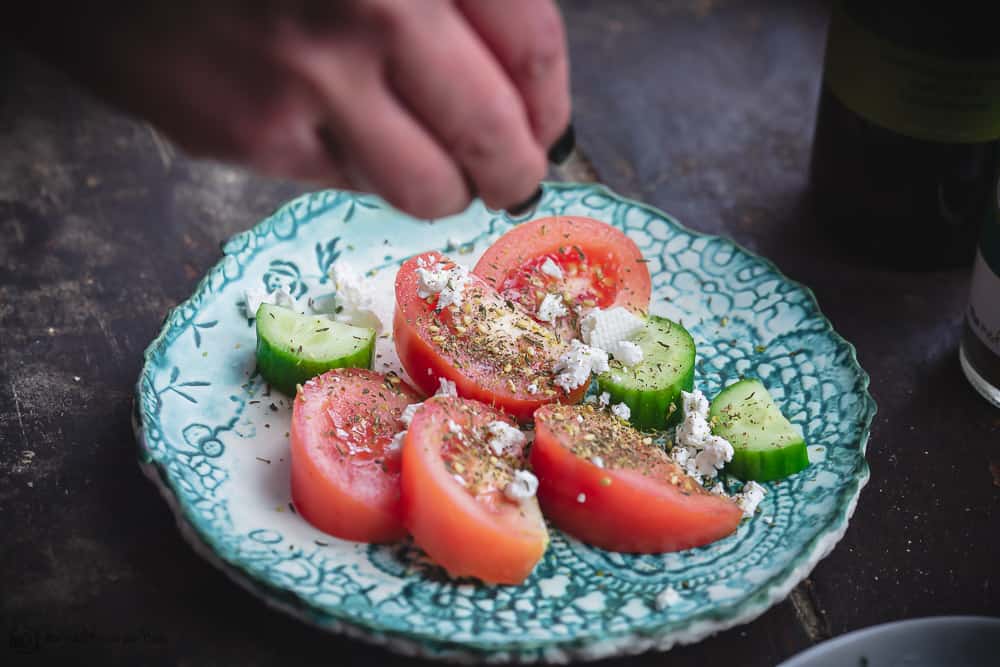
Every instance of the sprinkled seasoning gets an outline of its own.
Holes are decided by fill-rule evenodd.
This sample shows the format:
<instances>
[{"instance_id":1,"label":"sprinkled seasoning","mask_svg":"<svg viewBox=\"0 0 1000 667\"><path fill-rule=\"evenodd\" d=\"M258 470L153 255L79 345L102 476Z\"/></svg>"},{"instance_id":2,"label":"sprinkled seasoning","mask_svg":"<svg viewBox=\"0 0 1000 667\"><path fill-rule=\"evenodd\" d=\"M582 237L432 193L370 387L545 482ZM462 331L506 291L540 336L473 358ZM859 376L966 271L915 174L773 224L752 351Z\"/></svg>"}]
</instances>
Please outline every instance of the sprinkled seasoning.
<instances>
[{"instance_id":1,"label":"sprinkled seasoning","mask_svg":"<svg viewBox=\"0 0 1000 667\"><path fill-rule=\"evenodd\" d=\"M536 429L542 426L554 434L565 447L578 457L610 470L621 469L635 470L645 475L660 479L678 487L685 493L708 493L701 486L683 472L649 436L637 430L621 419L591 403L578 405L549 405L536 415ZM599 481L603 487L613 482L609 476ZM583 417L583 422L578 421L577 417Z\"/></svg>"}]
</instances>

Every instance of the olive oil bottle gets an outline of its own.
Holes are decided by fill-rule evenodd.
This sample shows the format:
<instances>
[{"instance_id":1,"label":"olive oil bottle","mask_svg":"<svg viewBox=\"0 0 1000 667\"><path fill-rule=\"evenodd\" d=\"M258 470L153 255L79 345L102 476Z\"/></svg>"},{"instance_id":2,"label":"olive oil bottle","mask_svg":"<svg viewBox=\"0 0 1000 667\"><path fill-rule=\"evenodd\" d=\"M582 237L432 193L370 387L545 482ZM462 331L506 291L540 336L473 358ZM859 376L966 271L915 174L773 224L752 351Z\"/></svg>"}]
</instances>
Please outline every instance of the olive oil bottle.
<instances>
[{"instance_id":1,"label":"olive oil bottle","mask_svg":"<svg viewBox=\"0 0 1000 667\"><path fill-rule=\"evenodd\" d=\"M817 217L847 251L886 266L918 271L971 264L980 230L997 216L997 184L1000 173L1000 37L994 2L923 2L838 0L830 22L823 82L816 125L811 168L812 191Z\"/></svg>"}]
</instances>

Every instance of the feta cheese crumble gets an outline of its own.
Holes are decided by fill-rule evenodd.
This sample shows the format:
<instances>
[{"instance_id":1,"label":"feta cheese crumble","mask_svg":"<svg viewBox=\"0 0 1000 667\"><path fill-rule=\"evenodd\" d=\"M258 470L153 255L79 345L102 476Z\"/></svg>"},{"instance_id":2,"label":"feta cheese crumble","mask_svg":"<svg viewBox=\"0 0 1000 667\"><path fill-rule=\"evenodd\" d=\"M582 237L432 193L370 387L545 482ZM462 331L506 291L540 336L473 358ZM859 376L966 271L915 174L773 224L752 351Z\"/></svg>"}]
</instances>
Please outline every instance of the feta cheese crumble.
<instances>
[{"instance_id":1,"label":"feta cheese crumble","mask_svg":"<svg viewBox=\"0 0 1000 667\"><path fill-rule=\"evenodd\" d=\"M602 457L598 456L595 456L590 459L590 462L598 468L604 468L605 465Z\"/></svg>"},{"instance_id":2,"label":"feta cheese crumble","mask_svg":"<svg viewBox=\"0 0 1000 667\"><path fill-rule=\"evenodd\" d=\"M399 419L407 428L410 426L415 413L423 404L422 402L418 402L407 405L402 412Z\"/></svg>"},{"instance_id":3,"label":"feta cheese crumble","mask_svg":"<svg viewBox=\"0 0 1000 667\"><path fill-rule=\"evenodd\" d=\"M586 502L586 494L584 493L580 493L577 497L577 502L582 504Z\"/></svg>"},{"instance_id":4,"label":"feta cheese crumble","mask_svg":"<svg viewBox=\"0 0 1000 667\"><path fill-rule=\"evenodd\" d=\"M671 453L671 457L686 473L700 483L715 478L722 467L731 460L734 452L731 444L723 438L712 434L707 420L709 407L707 399L699 389L690 393L682 391L684 419L676 431L676 443Z\"/></svg>"},{"instance_id":5,"label":"feta cheese crumble","mask_svg":"<svg viewBox=\"0 0 1000 667\"><path fill-rule=\"evenodd\" d=\"M568 316L569 312L563 302L562 297L553 293L548 293L543 299L538 308L537 315L538 319L544 322L553 323L560 317Z\"/></svg>"},{"instance_id":6,"label":"feta cheese crumble","mask_svg":"<svg viewBox=\"0 0 1000 667\"><path fill-rule=\"evenodd\" d=\"M643 349L636 343L628 340L619 342L615 345L609 351L614 358L618 360L626 367L631 367L640 364L643 359Z\"/></svg>"},{"instance_id":7,"label":"feta cheese crumble","mask_svg":"<svg viewBox=\"0 0 1000 667\"><path fill-rule=\"evenodd\" d=\"M628 420L631 414L629 406L623 402L621 402L611 406L611 413L615 416L623 420Z\"/></svg>"},{"instance_id":8,"label":"feta cheese crumble","mask_svg":"<svg viewBox=\"0 0 1000 667\"><path fill-rule=\"evenodd\" d=\"M517 428L504 421L497 420L489 423L486 428L490 434L490 438L487 444L496 456L502 456L508 453L519 453L526 440L525 434Z\"/></svg>"},{"instance_id":9,"label":"feta cheese crumble","mask_svg":"<svg viewBox=\"0 0 1000 667\"><path fill-rule=\"evenodd\" d=\"M394 435L387 448L387 450L391 451L395 451L401 449L404 440L407 434L407 429L402 431L398 432Z\"/></svg>"},{"instance_id":10,"label":"feta cheese crumble","mask_svg":"<svg viewBox=\"0 0 1000 667\"><path fill-rule=\"evenodd\" d=\"M538 479L532 472L525 470L517 470L514 474L513 480L505 486L503 492L506 498L515 502L521 503L535 496L538 488Z\"/></svg>"},{"instance_id":11,"label":"feta cheese crumble","mask_svg":"<svg viewBox=\"0 0 1000 667\"><path fill-rule=\"evenodd\" d=\"M537 382L538 381L534 381L528 385L526 389L529 394L533 395L538 393L539 389Z\"/></svg>"},{"instance_id":12,"label":"feta cheese crumble","mask_svg":"<svg viewBox=\"0 0 1000 667\"><path fill-rule=\"evenodd\" d=\"M758 506L763 500L767 490L761 485L752 480L745 483L741 491L733 497L742 510L744 517L752 517Z\"/></svg>"},{"instance_id":13,"label":"feta cheese crumble","mask_svg":"<svg viewBox=\"0 0 1000 667\"><path fill-rule=\"evenodd\" d=\"M337 428L336 433L337 437L343 440L349 439L350 435L347 431L341 428Z\"/></svg>"},{"instance_id":14,"label":"feta cheese crumble","mask_svg":"<svg viewBox=\"0 0 1000 667\"><path fill-rule=\"evenodd\" d=\"M418 279L417 293L420 298L427 298L435 294L439 295L437 309L440 310L452 305L461 306L463 301L464 290L470 278L468 268L456 265L449 269L442 269L438 264L430 268L418 267L416 271Z\"/></svg>"},{"instance_id":15,"label":"feta cheese crumble","mask_svg":"<svg viewBox=\"0 0 1000 667\"><path fill-rule=\"evenodd\" d=\"M575 339L570 342L570 347L559 359L553 369L556 375L554 382L566 391L569 392L589 382L591 373L602 373L609 370L607 353L603 350L582 343Z\"/></svg>"},{"instance_id":16,"label":"feta cheese crumble","mask_svg":"<svg viewBox=\"0 0 1000 667\"><path fill-rule=\"evenodd\" d=\"M557 279L563 279L563 272L560 266L557 264L549 257L541 264L540 271L545 274Z\"/></svg>"},{"instance_id":17,"label":"feta cheese crumble","mask_svg":"<svg viewBox=\"0 0 1000 667\"><path fill-rule=\"evenodd\" d=\"M667 586L656 596L654 603L657 610L662 610L673 606L680 602L682 599L681 595L672 587Z\"/></svg>"},{"instance_id":18,"label":"feta cheese crumble","mask_svg":"<svg viewBox=\"0 0 1000 667\"><path fill-rule=\"evenodd\" d=\"M582 318L580 325L582 339L587 344L610 352L617 343L628 340L644 328L645 322L622 306L617 306L606 310L594 308Z\"/></svg>"},{"instance_id":19,"label":"feta cheese crumble","mask_svg":"<svg viewBox=\"0 0 1000 667\"><path fill-rule=\"evenodd\" d=\"M347 263L339 262L330 267L328 274L336 289L334 300L334 311L331 316L336 320L358 326L375 329L380 334L383 328L383 323L376 311L372 295L377 293L370 281L360 276Z\"/></svg>"},{"instance_id":20,"label":"feta cheese crumble","mask_svg":"<svg viewBox=\"0 0 1000 667\"><path fill-rule=\"evenodd\" d=\"M457 389L455 381L450 381L443 377L439 377L439 387L434 395L438 396L457 397Z\"/></svg>"},{"instance_id":21,"label":"feta cheese crumble","mask_svg":"<svg viewBox=\"0 0 1000 667\"><path fill-rule=\"evenodd\" d=\"M244 291L245 310L245 314L248 319L255 319L256 313L260 306L264 303L285 307L301 312L300 306L298 302L290 293L286 288L282 287L271 292L261 288L249 288Z\"/></svg>"},{"instance_id":22,"label":"feta cheese crumble","mask_svg":"<svg viewBox=\"0 0 1000 667\"><path fill-rule=\"evenodd\" d=\"M453 420L449 419L447 423L448 428L449 432L453 434L460 440L464 439L464 430L462 426Z\"/></svg>"}]
</instances>

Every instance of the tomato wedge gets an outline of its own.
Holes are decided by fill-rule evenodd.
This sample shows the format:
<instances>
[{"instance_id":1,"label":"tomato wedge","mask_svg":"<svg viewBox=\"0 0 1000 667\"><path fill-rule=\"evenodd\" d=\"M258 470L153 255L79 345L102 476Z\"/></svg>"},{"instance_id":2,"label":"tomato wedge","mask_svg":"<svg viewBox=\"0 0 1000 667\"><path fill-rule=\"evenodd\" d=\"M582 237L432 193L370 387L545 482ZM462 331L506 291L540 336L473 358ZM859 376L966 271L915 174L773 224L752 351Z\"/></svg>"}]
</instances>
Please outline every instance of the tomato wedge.
<instances>
[{"instance_id":1,"label":"tomato wedge","mask_svg":"<svg viewBox=\"0 0 1000 667\"><path fill-rule=\"evenodd\" d=\"M390 446L394 434L406 428L398 419L406 406L421 399L418 393L394 375L385 376L366 369L344 368L329 371L303 384L294 401L290 433L292 498L298 513L320 530L343 539L367 542L392 542L405 536L401 515L399 483L401 454Z\"/></svg>"},{"instance_id":2,"label":"tomato wedge","mask_svg":"<svg viewBox=\"0 0 1000 667\"><path fill-rule=\"evenodd\" d=\"M415 413L404 442L401 480L404 522L417 545L454 577L470 576L491 583L518 584L528 576L545 551L548 540L547 530L536 500L533 495L518 502L507 498L504 491L525 464L525 453L520 445L507 447L499 454L492 450L490 424L498 421L511 424L510 418L485 404L460 398L434 397L426 401Z\"/></svg>"},{"instance_id":3,"label":"tomato wedge","mask_svg":"<svg viewBox=\"0 0 1000 667\"><path fill-rule=\"evenodd\" d=\"M584 542L613 551L643 553L674 551L705 545L728 535L736 529L742 517L741 509L730 499L712 494L688 476L649 438L619 419L588 404L580 406L545 406L535 413L536 436L531 452L531 462L539 481L538 497L545 514L557 526Z\"/></svg>"},{"instance_id":4,"label":"tomato wedge","mask_svg":"<svg viewBox=\"0 0 1000 667\"><path fill-rule=\"evenodd\" d=\"M397 352L407 373L422 390L431 395L437 388L440 376L454 382L459 395L493 405L522 421L528 421L539 406L556 401L578 402L587 389L586 384L568 394L554 383L553 366L566 347L548 328L539 324L516 304L503 298L479 277L469 274L461 293L461 303L438 308L441 297L422 290L419 270L447 270L455 265L435 251L409 259L401 266L396 279L396 306L394 318L394 335Z\"/></svg>"},{"instance_id":5,"label":"tomato wedge","mask_svg":"<svg viewBox=\"0 0 1000 667\"><path fill-rule=\"evenodd\" d=\"M592 218L572 216L557 216L539 219L518 225L498 239L483 255L473 270L506 298L520 305L537 317L545 297L550 294L560 296L567 314L552 323L562 339L567 340L578 335L578 308L623 306L636 313L647 313L651 291L651 281L647 266L636 244L617 228Z\"/></svg>"}]
</instances>

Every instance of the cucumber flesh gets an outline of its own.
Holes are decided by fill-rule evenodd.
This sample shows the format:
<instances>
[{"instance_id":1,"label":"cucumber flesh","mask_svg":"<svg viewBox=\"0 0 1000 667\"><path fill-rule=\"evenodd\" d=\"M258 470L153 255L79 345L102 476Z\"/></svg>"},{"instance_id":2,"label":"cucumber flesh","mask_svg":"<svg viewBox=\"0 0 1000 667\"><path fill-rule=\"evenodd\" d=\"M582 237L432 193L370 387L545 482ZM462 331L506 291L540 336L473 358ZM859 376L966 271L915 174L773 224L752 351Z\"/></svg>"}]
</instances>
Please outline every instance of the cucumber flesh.
<instances>
[{"instance_id":1,"label":"cucumber flesh","mask_svg":"<svg viewBox=\"0 0 1000 667\"><path fill-rule=\"evenodd\" d=\"M734 456L726 468L727 472L745 481L750 480L761 482L776 480L798 472L809 465L806 443L801 433L784 416L761 381L748 378L739 381L723 389L710 404L709 415L713 433L728 440L734 448Z\"/></svg>"},{"instance_id":2,"label":"cucumber flesh","mask_svg":"<svg viewBox=\"0 0 1000 667\"><path fill-rule=\"evenodd\" d=\"M371 368L375 343L375 331L320 317L300 314L288 308L265 303L256 312L257 345L256 349L257 369L272 386L285 394L294 395L298 385L333 368L352 367Z\"/></svg>"},{"instance_id":3,"label":"cucumber flesh","mask_svg":"<svg viewBox=\"0 0 1000 667\"><path fill-rule=\"evenodd\" d=\"M629 421L638 429L662 429L680 420L682 414L681 391L693 390L695 358L696 353L693 339L683 326L666 318L650 315L645 327L631 339L642 349L643 357L639 364L629 368L613 362L610 370L597 378L599 391L609 393L612 403L624 402L630 409Z\"/></svg>"}]
</instances>

